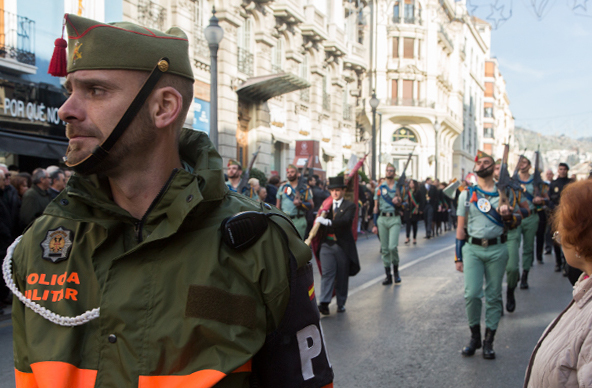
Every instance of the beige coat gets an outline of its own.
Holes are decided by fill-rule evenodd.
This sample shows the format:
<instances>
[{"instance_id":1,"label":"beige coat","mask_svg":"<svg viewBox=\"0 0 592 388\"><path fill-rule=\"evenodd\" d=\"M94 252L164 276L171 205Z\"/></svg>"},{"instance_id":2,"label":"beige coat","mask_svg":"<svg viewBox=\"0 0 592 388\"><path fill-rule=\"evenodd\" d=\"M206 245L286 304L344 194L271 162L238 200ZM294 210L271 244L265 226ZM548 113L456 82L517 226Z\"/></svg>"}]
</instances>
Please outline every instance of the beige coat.
<instances>
[{"instance_id":1,"label":"beige coat","mask_svg":"<svg viewBox=\"0 0 592 388\"><path fill-rule=\"evenodd\" d=\"M529 388L562 387L592 387L592 278L585 279L583 274L573 288L573 300L570 304L549 326L545 331L534 350L527 370L524 386Z\"/></svg>"}]
</instances>

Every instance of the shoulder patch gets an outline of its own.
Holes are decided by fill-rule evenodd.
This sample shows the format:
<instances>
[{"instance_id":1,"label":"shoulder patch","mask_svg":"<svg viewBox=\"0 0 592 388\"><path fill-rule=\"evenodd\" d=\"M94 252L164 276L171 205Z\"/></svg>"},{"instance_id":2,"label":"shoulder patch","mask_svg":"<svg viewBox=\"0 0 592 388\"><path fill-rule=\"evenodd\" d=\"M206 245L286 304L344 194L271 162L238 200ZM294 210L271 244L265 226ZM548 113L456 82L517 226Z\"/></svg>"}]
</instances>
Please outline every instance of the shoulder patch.
<instances>
[{"instance_id":1,"label":"shoulder patch","mask_svg":"<svg viewBox=\"0 0 592 388\"><path fill-rule=\"evenodd\" d=\"M56 229L48 230L45 238L40 245L43 251L42 258L55 263L68 259L71 249L73 243L72 242L74 235L73 231L60 227Z\"/></svg>"}]
</instances>

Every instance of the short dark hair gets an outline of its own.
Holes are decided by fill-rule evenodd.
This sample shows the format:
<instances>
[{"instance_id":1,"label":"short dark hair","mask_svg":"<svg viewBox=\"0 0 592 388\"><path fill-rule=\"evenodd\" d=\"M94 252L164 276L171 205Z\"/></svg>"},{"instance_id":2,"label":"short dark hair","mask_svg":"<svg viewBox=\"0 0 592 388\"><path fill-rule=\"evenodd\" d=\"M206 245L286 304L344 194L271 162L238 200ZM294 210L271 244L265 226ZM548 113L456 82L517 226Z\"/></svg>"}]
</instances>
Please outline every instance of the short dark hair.
<instances>
[{"instance_id":1,"label":"short dark hair","mask_svg":"<svg viewBox=\"0 0 592 388\"><path fill-rule=\"evenodd\" d=\"M49 175L49 176L51 180L51 184L53 184L55 180L59 179L60 174L64 175L65 178L65 173L63 170L59 169L57 169Z\"/></svg>"},{"instance_id":2,"label":"short dark hair","mask_svg":"<svg viewBox=\"0 0 592 388\"><path fill-rule=\"evenodd\" d=\"M270 177L268 181L269 184L274 185L278 184L280 181L280 177L278 175L274 175Z\"/></svg>"},{"instance_id":3,"label":"short dark hair","mask_svg":"<svg viewBox=\"0 0 592 388\"><path fill-rule=\"evenodd\" d=\"M559 167L565 167L569 172L569 168L568 164L561 162L563 163L559 163Z\"/></svg>"}]
</instances>

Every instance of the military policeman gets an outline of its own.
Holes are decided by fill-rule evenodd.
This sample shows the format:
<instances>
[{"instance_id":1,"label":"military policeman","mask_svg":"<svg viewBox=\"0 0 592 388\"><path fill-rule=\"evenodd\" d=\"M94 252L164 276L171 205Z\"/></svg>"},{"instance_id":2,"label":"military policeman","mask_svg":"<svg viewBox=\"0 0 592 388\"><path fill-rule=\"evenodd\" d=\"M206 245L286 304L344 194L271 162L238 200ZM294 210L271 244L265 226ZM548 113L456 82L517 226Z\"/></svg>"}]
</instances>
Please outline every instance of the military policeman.
<instances>
[{"instance_id":1,"label":"military policeman","mask_svg":"<svg viewBox=\"0 0 592 388\"><path fill-rule=\"evenodd\" d=\"M393 276L396 284L402 283L399 273L399 265L398 244L400 231L402 223L401 216L403 210L401 198L397 191L395 176L396 170L393 164L387 163L385 180L376 190L374 198L375 202L374 213L374 225L372 232L380 235L381 251L381 255L385 271L386 277L382 284L390 286L393 282ZM393 272L391 275L391 264L393 267Z\"/></svg>"},{"instance_id":2,"label":"military policeman","mask_svg":"<svg viewBox=\"0 0 592 388\"><path fill-rule=\"evenodd\" d=\"M299 175L298 168L291 163L286 170L288 182L279 187L277 194L277 208L281 210L291 218L302 239L304 239L307 225L306 214L308 210L314 207L312 189L304 182L299 188Z\"/></svg>"},{"instance_id":3,"label":"military policeman","mask_svg":"<svg viewBox=\"0 0 592 388\"><path fill-rule=\"evenodd\" d=\"M517 243L520 247L520 239L522 239L522 275L520 279L520 289L528 289L528 274L534 259L534 243L539 221L536 210L536 205L544 205L544 198L540 196L535 196L535 190L533 182L535 176L530 174L531 164L531 160L522 154L518 163L519 172L518 180L522 187L522 197L527 201L529 209L529 214L523 219L519 229L519 237ZM510 261L514 263L511 276L519 276L518 257L511 257Z\"/></svg>"},{"instance_id":4,"label":"military policeman","mask_svg":"<svg viewBox=\"0 0 592 388\"><path fill-rule=\"evenodd\" d=\"M463 356L471 356L483 345L483 358L494 359L493 341L502 312L502 281L508 257L508 252L505 244L507 240L506 225L516 222L509 205L500 205L500 197L506 193L499 193L493 178L494 164L493 157L479 150L476 158L474 171L477 175L477 185L463 191L460 195L457 213L458 219L455 266L457 270L464 273L465 287L465 303L471 334L471 341L462 350ZM486 328L483 343L481 343L481 328L480 323L482 306L483 282L486 278L485 289L486 308L485 315Z\"/></svg>"},{"instance_id":5,"label":"military policeman","mask_svg":"<svg viewBox=\"0 0 592 388\"><path fill-rule=\"evenodd\" d=\"M8 250L2 273L14 294L13 321L16 387L164 387L327 386L334 376L327 360L312 283L311 254L284 215L229 191L223 182L222 160L205 133L181 129L193 97L193 77L186 34L174 27L165 33L126 22L105 24L73 15L64 16L69 39L66 69L58 58L50 67L53 75L65 76L69 97L58 113L67 124L66 135L70 139L66 163L77 171L65 188L25 233ZM58 39L54 56L59 57L66 42Z\"/></svg>"}]
</instances>

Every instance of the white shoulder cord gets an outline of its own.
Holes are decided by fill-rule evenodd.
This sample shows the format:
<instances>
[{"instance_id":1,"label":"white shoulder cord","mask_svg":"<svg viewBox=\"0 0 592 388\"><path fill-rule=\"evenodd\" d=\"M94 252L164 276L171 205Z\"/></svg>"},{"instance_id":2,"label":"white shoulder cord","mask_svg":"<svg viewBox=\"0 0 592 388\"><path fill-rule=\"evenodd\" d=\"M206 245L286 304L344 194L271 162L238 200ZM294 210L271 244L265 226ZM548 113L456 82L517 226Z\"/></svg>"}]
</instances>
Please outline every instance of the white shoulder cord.
<instances>
[{"instance_id":1,"label":"white shoulder cord","mask_svg":"<svg viewBox=\"0 0 592 388\"><path fill-rule=\"evenodd\" d=\"M12 292L23 304L39 315L55 324L63 326L79 326L99 317L100 308L95 308L75 317L67 317L61 316L45 308L25 297L17 288L13 280L11 268L12 258L15 248L22 238L20 235L10 246L7 250L7 254L2 265L2 270L5 283Z\"/></svg>"}]
</instances>

